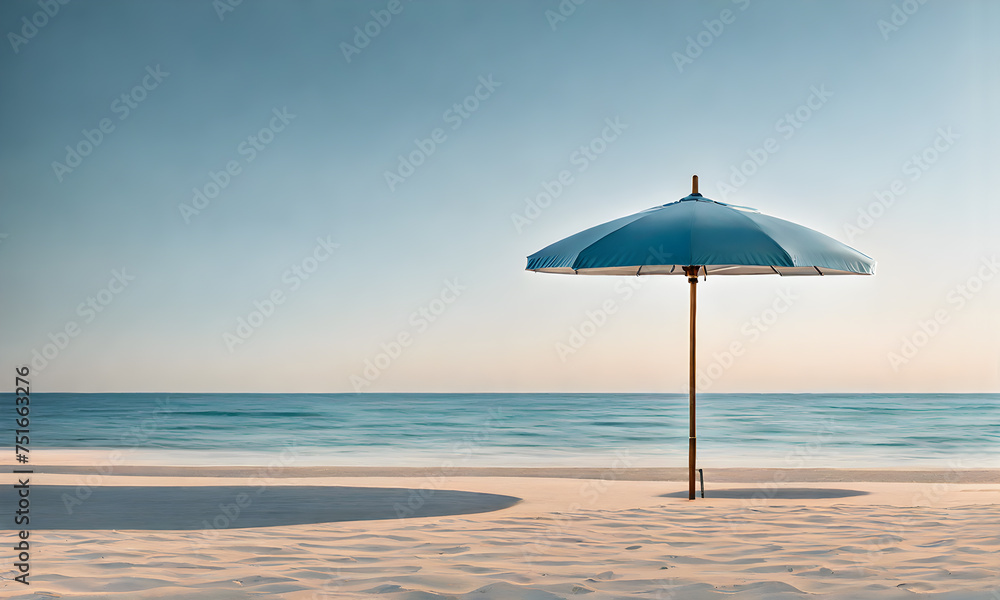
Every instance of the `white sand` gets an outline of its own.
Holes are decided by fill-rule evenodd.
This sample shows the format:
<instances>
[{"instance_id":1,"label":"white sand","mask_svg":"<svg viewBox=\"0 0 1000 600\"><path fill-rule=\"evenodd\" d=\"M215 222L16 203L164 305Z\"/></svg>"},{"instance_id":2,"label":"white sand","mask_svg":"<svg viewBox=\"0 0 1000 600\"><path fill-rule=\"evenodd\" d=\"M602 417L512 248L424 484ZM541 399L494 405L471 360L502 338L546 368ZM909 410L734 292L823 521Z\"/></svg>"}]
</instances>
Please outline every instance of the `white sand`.
<instances>
[{"instance_id":1,"label":"white sand","mask_svg":"<svg viewBox=\"0 0 1000 600\"><path fill-rule=\"evenodd\" d=\"M427 505L453 502L445 490L516 496L523 501L495 512L404 519L360 520L217 530L86 529L33 531L31 588L12 581L12 550L0 551L0 598L271 598L504 599L508 598L669 599L728 598L871 598L1000 599L1000 482L992 474L973 477L978 483L950 483L964 479L945 472L906 477L918 481L881 483L873 473L821 483L814 471L758 479L766 484L708 482L708 498L694 501L663 495L685 491L683 482L629 481L624 471L605 479L534 477L275 477L253 501L264 519L280 520L289 498L300 503L299 517L335 518L342 487L411 488L407 502ZM232 503L233 486L249 486L247 477L111 476L91 481L102 486L168 486L166 503L183 505L185 488L220 489L219 503ZM146 520L152 529L166 519L143 501L103 508L98 487L86 501L98 507L102 526L127 514ZM35 474L32 486L85 484L83 474ZM10 474L3 474L2 506L11 506ZM298 496L283 496L280 486L297 490ZM276 514L267 516L272 499Z\"/></svg>"}]
</instances>

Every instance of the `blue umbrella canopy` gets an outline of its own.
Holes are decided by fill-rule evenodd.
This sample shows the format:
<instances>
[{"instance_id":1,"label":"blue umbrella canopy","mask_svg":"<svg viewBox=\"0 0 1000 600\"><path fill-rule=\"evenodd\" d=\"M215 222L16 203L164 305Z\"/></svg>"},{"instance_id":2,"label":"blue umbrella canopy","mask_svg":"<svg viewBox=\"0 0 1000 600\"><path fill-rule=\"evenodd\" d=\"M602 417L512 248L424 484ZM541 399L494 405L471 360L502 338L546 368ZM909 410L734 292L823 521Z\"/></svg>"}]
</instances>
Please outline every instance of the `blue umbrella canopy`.
<instances>
[{"instance_id":1,"label":"blue umbrella canopy","mask_svg":"<svg viewBox=\"0 0 1000 600\"><path fill-rule=\"evenodd\" d=\"M678 201L652 208L593 227L554 243L528 257L527 270L542 272L605 275L622 275L685 274L684 266L700 266L699 275L744 275L753 274L810 275L874 274L875 261L864 254L814 230L761 213L755 209L721 203L693 193Z\"/></svg>"},{"instance_id":2,"label":"blue umbrella canopy","mask_svg":"<svg viewBox=\"0 0 1000 600\"><path fill-rule=\"evenodd\" d=\"M526 269L538 272L595 275L686 275L690 286L690 343L689 381L690 415L689 452L689 499L695 499L696 435L695 413L696 403L696 292L698 277L702 275L735 275L776 274L784 276L875 274L875 261L866 255L814 230L761 213L755 209L726 204L703 197L698 191L698 178L694 175L692 193L682 199L593 227L559 241L529 256Z\"/></svg>"}]
</instances>

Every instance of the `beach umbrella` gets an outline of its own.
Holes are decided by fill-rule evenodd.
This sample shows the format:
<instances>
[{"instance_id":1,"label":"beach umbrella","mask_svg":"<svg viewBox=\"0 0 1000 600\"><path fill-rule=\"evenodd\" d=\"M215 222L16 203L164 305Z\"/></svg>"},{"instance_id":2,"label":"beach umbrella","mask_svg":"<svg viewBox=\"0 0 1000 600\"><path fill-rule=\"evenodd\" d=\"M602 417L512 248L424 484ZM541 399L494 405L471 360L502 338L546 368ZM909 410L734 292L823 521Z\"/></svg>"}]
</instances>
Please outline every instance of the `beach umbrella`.
<instances>
[{"instance_id":1,"label":"beach umbrella","mask_svg":"<svg viewBox=\"0 0 1000 600\"><path fill-rule=\"evenodd\" d=\"M691 194L675 202L655 207L590 228L550 245L528 257L526 269L534 272L585 275L685 275L690 285L689 454L689 499L695 499L696 430L695 419L696 397L695 381L696 313L696 292L698 276L773 274L783 276L874 275L875 261L869 257L817 231L761 213L755 209L722 203L703 197L698 191L698 178L694 175Z\"/></svg>"}]
</instances>

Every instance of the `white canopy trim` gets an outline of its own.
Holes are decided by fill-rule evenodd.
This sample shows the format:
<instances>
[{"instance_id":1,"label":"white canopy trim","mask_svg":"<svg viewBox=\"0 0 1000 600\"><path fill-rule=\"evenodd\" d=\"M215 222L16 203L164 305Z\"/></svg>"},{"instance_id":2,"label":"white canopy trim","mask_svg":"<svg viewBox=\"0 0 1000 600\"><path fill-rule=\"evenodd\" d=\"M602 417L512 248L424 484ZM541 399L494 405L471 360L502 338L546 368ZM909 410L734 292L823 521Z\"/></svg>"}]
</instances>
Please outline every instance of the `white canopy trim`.
<instances>
[{"instance_id":1,"label":"white canopy trim","mask_svg":"<svg viewBox=\"0 0 1000 600\"><path fill-rule=\"evenodd\" d=\"M786 267L778 266L746 265L707 265L700 268L699 275L758 275L777 274L781 276L809 276L850 275L865 274L848 271L831 269L825 267L807 266ZM683 265L638 265L597 268L588 268L576 270L568 267L542 268L533 271L544 273L594 275L631 276L660 275L684 275Z\"/></svg>"}]
</instances>

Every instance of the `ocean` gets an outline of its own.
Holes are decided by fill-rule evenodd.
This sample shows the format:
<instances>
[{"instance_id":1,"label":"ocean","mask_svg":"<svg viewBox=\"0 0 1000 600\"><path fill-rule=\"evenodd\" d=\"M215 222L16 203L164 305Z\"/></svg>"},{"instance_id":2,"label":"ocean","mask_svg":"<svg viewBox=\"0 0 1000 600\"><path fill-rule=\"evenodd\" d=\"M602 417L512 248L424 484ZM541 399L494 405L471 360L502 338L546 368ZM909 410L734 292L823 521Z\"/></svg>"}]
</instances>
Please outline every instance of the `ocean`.
<instances>
[{"instance_id":1,"label":"ocean","mask_svg":"<svg viewBox=\"0 0 1000 600\"><path fill-rule=\"evenodd\" d=\"M687 394L258 394L36 393L31 396L30 446L34 465L48 452L98 459L112 452L124 464L202 465L264 465L280 458L280 464L354 466L504 466L508 467L583 466L684 467L687 463L688 408ZM698 467L853 468L1000 468L1000 394L705 394L698 396ZM13 418L4 420L5 440L13 440Z\"/></svg>"}]
</instances>

